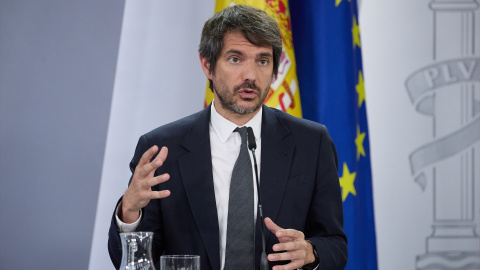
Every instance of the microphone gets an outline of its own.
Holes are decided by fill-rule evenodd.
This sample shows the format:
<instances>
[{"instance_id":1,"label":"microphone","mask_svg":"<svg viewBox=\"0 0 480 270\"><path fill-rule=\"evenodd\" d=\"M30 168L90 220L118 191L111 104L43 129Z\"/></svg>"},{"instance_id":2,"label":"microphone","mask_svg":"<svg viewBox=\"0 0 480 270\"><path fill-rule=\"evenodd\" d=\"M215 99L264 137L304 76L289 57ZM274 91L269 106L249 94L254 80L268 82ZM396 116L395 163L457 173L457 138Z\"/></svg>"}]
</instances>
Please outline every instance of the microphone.
<instances>
[{"instance_id":1,"label":"microphone","mask_svg":"<svg viewBox=\"0 0 480 270\"><path fill-rule=\"evenodd\" d=\"M251 127L247 127L248 144L248 148L253 151L256 149L256 143L254 133L253 134L253 129ZM255 159L255 156L254 157Z\"/></svg>"},{"instance_id":2,"label":"microphone","mask_svg":"<svg viewBox=\"0 0 480 270\"><path fill-rule=\"evenodd\" d=\"M263 214L262 209L262 204L260 191L260 187L258 175L258 170L255 153L256 145L255 137L253 131L252 127L247 127L248 147L251 151L253 156L254 162L256 181L258 200L257 204L258 206L258 211L261 221L261 225L262 247L262 251L260 263L260 270L268 270L268 261L266 253L265 232L265 226Z\"/></svg>"}]
</instances>

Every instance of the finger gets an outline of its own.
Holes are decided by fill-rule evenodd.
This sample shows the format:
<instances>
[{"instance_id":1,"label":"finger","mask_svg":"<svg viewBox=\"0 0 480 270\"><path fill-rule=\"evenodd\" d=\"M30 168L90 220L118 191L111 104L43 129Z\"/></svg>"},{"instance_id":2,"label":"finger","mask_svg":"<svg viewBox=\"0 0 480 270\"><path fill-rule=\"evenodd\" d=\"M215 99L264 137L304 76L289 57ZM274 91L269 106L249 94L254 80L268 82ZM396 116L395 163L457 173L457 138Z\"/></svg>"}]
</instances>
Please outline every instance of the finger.
<instances>
[{"instance_id":1,"label":"finger","mask_svg":"<svg viewBox=\"0 0 480 270\"><path fill-rule=\"evenodd\" d=\"M162 164L166 159L168 154L168 148L164 146L163 146L160 151L156 158L157 159L158 159L162 160Z\"/></svg>"},{"instance_id":2,"label":"finger","mask_svg":"<svg viewBox=\"0 0 480 270\"><path fill-rule=\"evenodd\" d=\"M144 152L137 166L138 167L142 167L150 162L151 158L155 155L154 154L158 152L158 147L155 145Z\"/></svg>"},{"instance_id":3,"label":"finger","mask_svg":"<svg viewBox=\"0 0 480 270\"><path fill-rule=\"evenodd\" d=\"M304 235L303 232L297 230L291 229L281 229L276 232L276 235L279 239L280 237L285 238L290 238L294 240L300 239L304 239Z\"/></svg>"},{"instance_id":4,"label":"finger","mask_svg":"<svg viewBox=\"0 0 480 270\"><path fill-rule=\"evenodd\" d=\"M159 154L156 157L153 161L146 164L142 166L138 172L138 176L145 177L151 174L158 168L163 165L168 153L168 148L166 147L162 147ZM149 161L152 157L151 155Z\"/></svg>"},{"instance_id":5,"label":"finger","mask_svg":"<svg viewBox=\"0 0 480 270\"><path fill-rule=\"evenodd\" d=\"M144 171L148 174L155 170L161 166L162 166L168 154L168 148L164 146L165 147L162 147L160 151L153 161L149 163L144 166L146 171Z\"/></svg>"},{"instance_id":6,"label":"finger","mask_svg":"<svg viewBox=\"0 0 480 270\"><path fill-rule=\"evenodd\" d=\"M307 244L306 241L291 241L293 242L288 242L280 243L273 245L272 249L275 251L285 251L304 250L304 252L307 248Z\"/></svg>"},{"instance_id":7,"label":"finger","mask_svg":"<svg viewBox=\"0 0 480 270\"><path fill-rule=\"evenodd\" d=\"M287 264L283 265L278 265L273 267L272 270L284 270L301 269L303 266L302 261L300 260L294 260Z\"/></svg>"},{"instance_id":8,"label":"finger","mask_svg":"<svg viewBox=\"0 0 480 270\"><path fill-rule=\"evenodd\" d=\"M146 182L146 188L151 188L151 187L164 182L168 181L170 179L170 175L167 173L160 175L156 177L150 178Z\"/></svg>"},{"instance_id":9,"label":"finger","mask_svg":"<svg viewBox=\"0 0 480 270\"><path fill-rule=\"evenodd\" d=\"M138 177L144 179L142 178L152 177L155 170L158 168L163 164L162 160L158 159L156 159L151 162L148 163L141 167L137 166L135 173Z\"/></svg>"},{"instance_id":10,"label":"finger","mask_svg":"<svg viewBox=\"0 0 480 270\"><path fill-rule=\"evenodd\" d=\"M271 261L290 261L296 263L298 262L300 264L299 267L303 266L305 259L305 253L300 250L296 250L294 251L279 253L269 254L268 256L268 260Z\"/></svg>"},{"instance_id":11,"label":"finger","mask_svg":"<svg viewBox=\"0 0 480 270\"><path fill-rule=\"evenodd\" d=\"M279 230L283 230L284 229L280 227L273 222L270 218L266 217L264 220L266 226L272 233L276 235L276 234Z\"/></svg>"},{"instance_id":12,"label":"finger","mask_svg":"<svg viewBox=\"0 0 480 270\"><path fill-rule=\"evenodd\" d=\"M164 190L160 191L150 191L149 194L149 198L152 199L162 199L167 197L170 196L171 192L168 190Z\"/></svg>"}]
</instances>

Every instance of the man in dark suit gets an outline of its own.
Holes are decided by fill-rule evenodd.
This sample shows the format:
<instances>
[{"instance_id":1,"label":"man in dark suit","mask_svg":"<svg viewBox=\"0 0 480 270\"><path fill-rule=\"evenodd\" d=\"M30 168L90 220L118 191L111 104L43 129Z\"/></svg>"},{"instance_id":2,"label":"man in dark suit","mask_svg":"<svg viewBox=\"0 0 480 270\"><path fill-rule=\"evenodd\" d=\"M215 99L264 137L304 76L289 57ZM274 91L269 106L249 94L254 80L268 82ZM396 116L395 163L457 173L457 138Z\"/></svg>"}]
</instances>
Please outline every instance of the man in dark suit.
<instances>
[{"instance_id":1,"label":"man in dark suit","mask_svg":"<svg viewBox=\"0 0 480 270\"><path fill-rule=\"evenodd\" d=\"M254 132L258 147L255 155L260 157L260 193L263 204L264 221L268 230L265 237L270 267L276 270L301 268L306 269L343 269L347 259L346 237L343 231L343 214L337 170L338 166L335 147L325 127L317 123L293 117L283 112L262 105L272 82L277 73L282 48L281 34L275 22L262 11L246 6L232 6L216 14L205 23L199 49L201 65L214 94L212 105L193 115L158 128L141 137L130 165L133 174L128 189L117 205L109 233L109 252L113 263L118 269L121 259L120 231L154 231L153 256L158 269L159 256L163 254L195 254L201 256L201 270L242 269L231 262L232 256L228 254L228 224L230 182L241 142L239 132L235 132L237 127L250 126ZM253 259L251 265L258 269L262 244L260 231L262 220L253 214L252 223L255 228L251 243L252 253L248 255L237 254L243 260Z\"/></svg>"}]
</instances>

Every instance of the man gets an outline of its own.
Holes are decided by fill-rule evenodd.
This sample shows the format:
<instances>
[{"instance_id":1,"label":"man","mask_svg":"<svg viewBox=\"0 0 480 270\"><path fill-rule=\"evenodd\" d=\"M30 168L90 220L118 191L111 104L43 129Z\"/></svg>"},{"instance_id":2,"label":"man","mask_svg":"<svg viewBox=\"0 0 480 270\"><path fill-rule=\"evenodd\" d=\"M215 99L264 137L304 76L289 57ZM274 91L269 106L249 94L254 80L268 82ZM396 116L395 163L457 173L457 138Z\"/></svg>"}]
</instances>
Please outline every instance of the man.
<instances>
[{"instance_id":1,"label":"man","mask_svg":"<svg viewBox=\"0 0 480 270\"><path fill-rule=\"evenodd\" d=\"M276 270L301 268L306 269L343 269L347 259L346 237L343 231L342 203L337 172L337 158L335 148L325 127L317 123L293 117L285 113L262 105L278 69L282 44L280 32L275 22L262 11L246 6L232 6L216 14L205 23L199 48L200 62L214 95L212 105L193 115L158 128L141 137L130 165L133 174L128 188L117 206L109 232L109 251L113 263L118 269L121 259L120 231L154 231L153 256L157 266L161 254L189 254L201 256L201 269L258 269L262 245L260 225L262 221L256 214L257 193L250 163L241 177L245 177L249 192L235 192L237 163L242 153L246 134L236 127L252 127L258 147L254 155L259 158L260 191L267 230L265 236L270 267ZM229 219L245 210L252 214L240 215L240 220ZM246 196L252 198L239 203Z\"/></svg>"}]
</instances>

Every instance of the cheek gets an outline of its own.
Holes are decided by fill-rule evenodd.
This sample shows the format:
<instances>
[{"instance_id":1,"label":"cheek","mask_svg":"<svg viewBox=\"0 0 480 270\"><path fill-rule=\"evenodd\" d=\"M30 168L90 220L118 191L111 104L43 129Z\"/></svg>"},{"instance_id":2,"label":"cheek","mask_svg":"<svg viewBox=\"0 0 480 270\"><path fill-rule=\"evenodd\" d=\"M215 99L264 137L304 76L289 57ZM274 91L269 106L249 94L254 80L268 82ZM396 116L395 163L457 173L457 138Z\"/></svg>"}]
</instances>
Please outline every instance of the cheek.
<instances>
[{"instance_id":1,"label":"cheek","mask_svg":"<svg viewBox=\"0 0 480 270\"><path fill-rule=\"evenodd\" d=\"M217 91L223 92L227 91L228 92L229 87L230 89L230 83L229 83L227 78L222 74L222 75L216 77L213 81L216 86Z\"/></svg>"},{"instance_id":2,"label":"cheek","mask_svg":"<svg viewBox=\"0 0 480 270\"><path fill-rule=\"evenodd\" d=\"M242 77L241 76L239 72L233 71L227 71L229 72L224 71L222 74L222 75L221 79L224 84L225 85L231 87L239 85L243 83Z\"/></svg>"},{"instance_id":3,"label":"cheek","mask_svg":"<svg viewBox=\"0 0 480 270\"><path fill-rule=\"evenodd\" d=\"M262 78L259 82L260 85L259 86L263 89L270 86L274 79L274 76L271 75L271 72L263 74L258 78Z\"/></svg>"}]
</instances>

